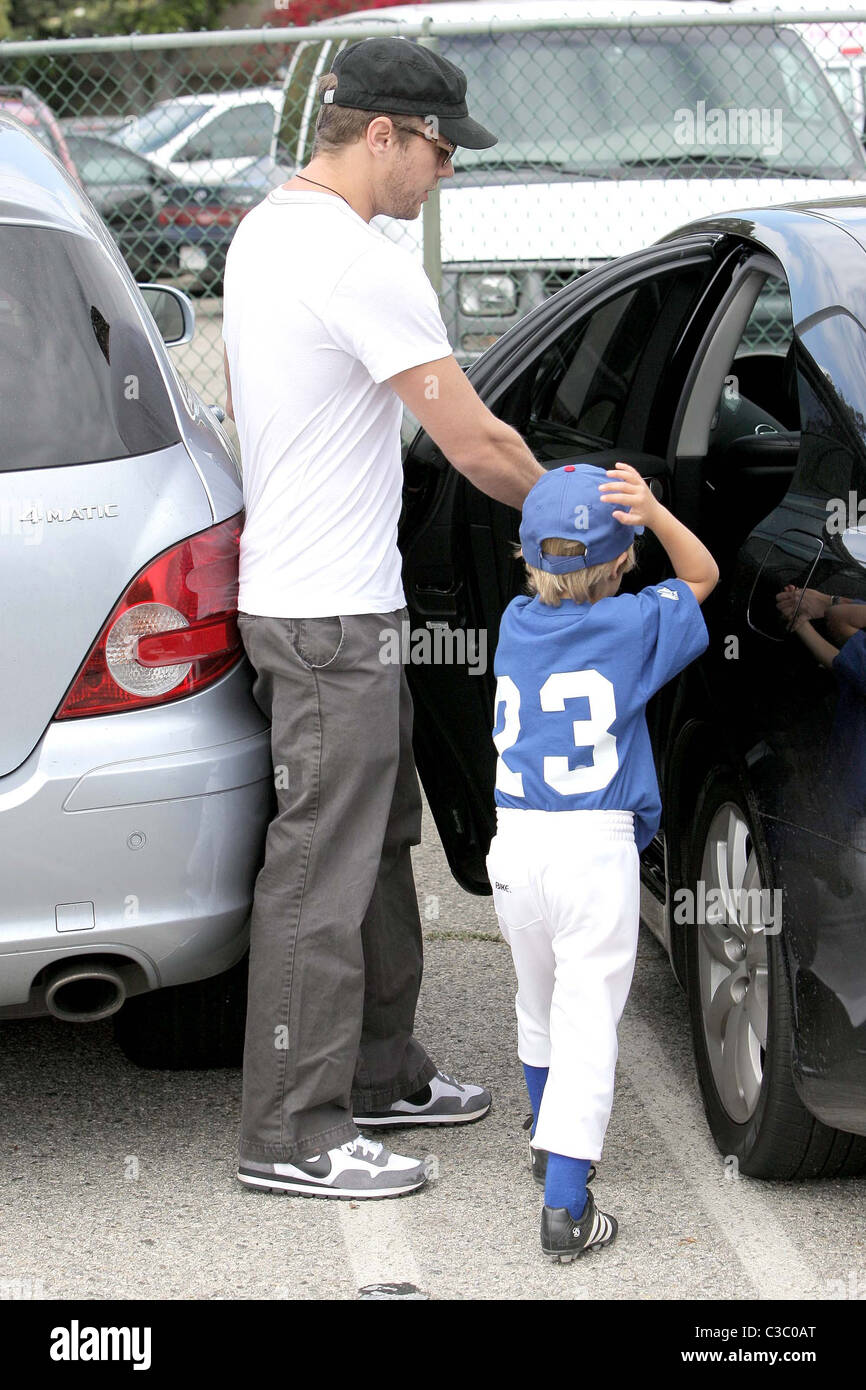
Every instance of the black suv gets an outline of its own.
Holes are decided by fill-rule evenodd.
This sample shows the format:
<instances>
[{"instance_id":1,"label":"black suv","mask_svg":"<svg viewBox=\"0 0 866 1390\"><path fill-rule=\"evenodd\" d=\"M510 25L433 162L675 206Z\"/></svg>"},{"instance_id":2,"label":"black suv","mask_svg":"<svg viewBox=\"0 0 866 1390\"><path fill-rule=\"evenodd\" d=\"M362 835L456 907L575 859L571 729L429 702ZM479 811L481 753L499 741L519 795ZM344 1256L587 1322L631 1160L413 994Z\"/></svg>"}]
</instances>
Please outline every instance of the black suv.
<instances>
[{"instance_id":1,"label":"black suv","mask_svg":"<svg viewBox=\"0 0 866 1390\"><path fill-rule=\"evenodd\" d=\"M518 429L545 466L584 459L606 467L621 457L639 469L663 501L708 544L720 564L721 582L704 609L710 635L709 651L655 697L647 712L665 808L662 830L642 857L642 918L664 944L689 998L698 1075L714 1140L748 1175L786 1178L857 1173L866 1170L866 682L858 685L859 657L866 673L866 632L837 634L831 598L866 601L866 492L866 199L733 213L691 224L651 247L594 270L538 308L500 340L470 371L473 383L492 410ZM486 630L491 658L483 677L471 663L408 665L416 708L416 759L455 878L471 892L489 892L483 861L494 826L493 653L501 611L522 586L522 565L513 558L519 515L483 495L451 469L423 431L408 449L402 543L411 625ZM830 668L819 666L776 605L788 585L827 615L817 626L846 654ZM638 588L668 576L671 567L652 534L645 533L630 585Z\"/></svg>"}]
</instances>

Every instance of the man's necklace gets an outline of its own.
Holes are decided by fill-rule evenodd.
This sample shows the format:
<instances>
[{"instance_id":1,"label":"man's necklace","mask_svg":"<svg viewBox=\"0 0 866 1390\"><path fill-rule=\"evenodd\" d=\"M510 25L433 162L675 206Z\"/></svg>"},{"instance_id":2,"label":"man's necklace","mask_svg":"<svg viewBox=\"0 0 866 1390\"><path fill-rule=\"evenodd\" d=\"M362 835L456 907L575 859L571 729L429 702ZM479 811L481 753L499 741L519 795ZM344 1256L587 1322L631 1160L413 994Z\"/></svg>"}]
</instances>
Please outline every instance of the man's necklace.
<instances>
[{"instance_id":1,"label":"man's necklace","mask_svg":"<svg viewBox=\"0 0 866 1390\"><path fill-rule=\"evenodd\" d=\"M296 174L295 177L326 190L340 197L351 208L352 206L346 198L336 190L300 174Z\"/></svg>"}]
</instances>

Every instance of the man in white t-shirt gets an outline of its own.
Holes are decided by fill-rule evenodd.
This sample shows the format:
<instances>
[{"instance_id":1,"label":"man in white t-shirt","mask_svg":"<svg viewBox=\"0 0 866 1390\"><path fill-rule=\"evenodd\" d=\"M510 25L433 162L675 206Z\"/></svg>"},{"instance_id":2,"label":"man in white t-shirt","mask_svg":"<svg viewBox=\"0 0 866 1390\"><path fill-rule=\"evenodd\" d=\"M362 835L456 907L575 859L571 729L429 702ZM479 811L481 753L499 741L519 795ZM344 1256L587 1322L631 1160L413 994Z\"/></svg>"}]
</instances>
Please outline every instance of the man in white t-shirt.
<instances>
[{"instance_id":1,"label":"man in white t-shirt","mask_svg":"<svg viewBox=\"0 0 866 1390\"><path fill-rule=\"evenodd\" d=\"M417 261L369 224L377 214L413 220L460 145L486 149L496 138L467 115L465 75L432 50L400 38L368 39L343 51L323 81L314 153L309 165L247 215L234 237L226 265L223 331L229 411L237 423L242 453L246 517L240 548L239 627L256 676L253 695L271 722L277 805L255 891L238 1178L249 1185L333 1197L377 1198L412 1191L427 1180L424 1162L392 1153L357 1129L468 1122L488 1112L490 1092L442 1074L412 1034L422 963L421 931L409 849L420 841L420 797L411 749L412 707L403 667L381 658L407 615L396 539L402 488L400 426L405 403L455 466L486 493L517 508L542 471L517 433L487 411L452 356L435 293Z\"/></svg>"}]
</instances>

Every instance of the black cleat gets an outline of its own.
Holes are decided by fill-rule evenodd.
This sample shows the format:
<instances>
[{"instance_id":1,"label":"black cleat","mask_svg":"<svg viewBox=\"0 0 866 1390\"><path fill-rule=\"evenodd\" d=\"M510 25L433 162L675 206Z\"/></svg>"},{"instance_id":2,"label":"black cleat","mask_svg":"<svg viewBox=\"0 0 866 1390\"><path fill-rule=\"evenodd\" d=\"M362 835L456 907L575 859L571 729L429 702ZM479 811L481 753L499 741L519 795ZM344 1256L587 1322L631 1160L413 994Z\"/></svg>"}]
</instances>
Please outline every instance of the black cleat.
<instances>
[{"instance_id":1,"label":"black cleat","mask_svg":"<svg viewBox=\"0 0 866 1390\"><path fill-rule=\"evenodd\" d=\"M541 1246L544 1254L563 1263L569 1262L591 1249L610 1245L617 1234L618 1224L615 1218L600 1211L596 1208L592 1193L588 1191L586 1204L579 1220L575 1220L566 1208L550 1208L544 1205L541 1222Z\"/></svg>"}]
</instances>

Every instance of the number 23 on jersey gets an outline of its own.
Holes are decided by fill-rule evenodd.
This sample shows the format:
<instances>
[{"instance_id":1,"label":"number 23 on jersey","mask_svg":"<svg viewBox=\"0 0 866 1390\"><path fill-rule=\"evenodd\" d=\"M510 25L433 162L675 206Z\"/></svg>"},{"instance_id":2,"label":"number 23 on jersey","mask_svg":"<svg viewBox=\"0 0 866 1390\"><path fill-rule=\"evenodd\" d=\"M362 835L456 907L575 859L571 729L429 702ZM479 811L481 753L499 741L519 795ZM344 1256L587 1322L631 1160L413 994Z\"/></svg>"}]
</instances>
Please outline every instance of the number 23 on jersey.
<instances>
[{"instance_id":1,"label":"number 23 on jersey","mask_svg":"<svg viewBox=\"0 0 866 1390\"><path fill-rule=\"evenodd\" d=\"M560 795L567 796L599 791L608 785L618 770L616 737L609 731L617 716L613 683L596 670L561 672L550 675L538 692L542 712L563 712L567 700L580 698L589 702L589 719L572 721L574 748L592 750L592 763L571 769L568 755L543 755L542 775L544 782ZM499 723L499 705L504 705L503 727L493 740L498 753L495 786L501 793L515 798L524 797L523 774L508 767L503 756L517 741L520 731L520 691L510 676L504 675L498 678L495 697L494 722Z\"/></svg>"}]
</instances>

